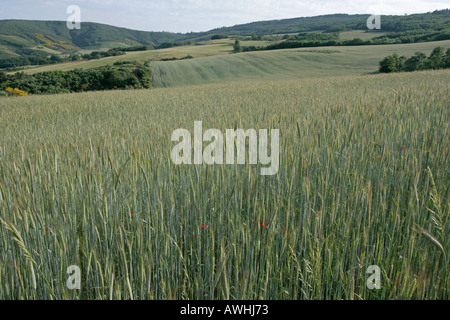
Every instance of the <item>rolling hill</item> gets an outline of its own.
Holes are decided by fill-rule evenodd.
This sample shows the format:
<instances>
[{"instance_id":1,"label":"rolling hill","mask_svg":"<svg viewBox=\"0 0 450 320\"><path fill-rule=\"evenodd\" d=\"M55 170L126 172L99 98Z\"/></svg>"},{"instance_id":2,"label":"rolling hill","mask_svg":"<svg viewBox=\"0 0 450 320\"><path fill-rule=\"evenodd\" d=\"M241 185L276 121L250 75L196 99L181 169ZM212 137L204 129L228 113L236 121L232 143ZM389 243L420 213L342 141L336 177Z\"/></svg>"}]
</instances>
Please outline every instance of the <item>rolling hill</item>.
<instances>
[{"instance_id":1,"label":"rolling hill","mask_svg":"<svg viewBox=\"0 0 450 320\"><path fill-rule=\"evenodd\" d=\"M365 30L368 14L349 15L345 14L333 14L320 16L255 22L236 26L219 28L204 32L182 34L178 33L137 31L103 24L88 22L83 23L81 30L69 30L64 21L0 20L0 59L4 59L24 55L50 55L85 50L93 50L140 45L153 45L157 47L169 43L177 43L209 40L212 35L241 36L287 34L306 32L343 32L355 30ZM403 16L383 16L381 32L410 32L414 30L443 32L447 30L450 23L450 9L433 12Z\"/></svg>"},{"instance_id":2,"label":"rolling hill","mask_svg":"<svg viewBox=\"0 0 450 320\"><path fill-rule=\"evenodd\" d=\"M151 68L153 72L153 87L175 87L189 85L236 81L273 80L282 80L370 74L378 70L380 60L389 55L395 53L409 57L418 51L429 55L434 48L440 46L450 49L450 40L431 42L369 46L344 46L290 49L232 54L232 41L228 39L207 41L204 45L193 45L141 52L130 52L123 56L111 57L97 60L79 61L45 66L24 70L28 74L32 74L49 71L67 71L75 69L91 69L113 64L120 61L135 61L142 63L151 60ZM157 61L163 58L174 57L179 58L191 54L195 59L172 61Z\"/></svg>"},{"instance_id":3,"label":"rolling hill","mask_svg":"<svg viewBox=\"0 0 450 320\"><path fill-rule=\"evenodd\" d=\"M165 42L173 42L181 39L184 35L165 32L151 32L139 31L115 27L103 24L86 22L82 24L81 30L69 30L64 21L38 21L16 20L2 20L0 23L0 57L16 56L22 54L33 53L38 54L42 52L49 54L45 49L50 49L58 52L77 51L81 49L95 49L130 46L137 45L158 45Z\"/></svg>"},{"instance_id":4,"label":"rolling hill","mask_svg":"<svg viewBox=\"0 0 450 320\"><path fill-rule=\"evenodd\" d=\"M151 65L153 73L153 86L158 87L170 87L224 82L274 80L278 81L284 80L372 74L378 71L378 63L384 57L396 53L409 57L418 51L429 55L435 47L442 46L446 49L450 48L450 40L445 41L410 44L346 47L329 47L302 49L291 49L272 51L252 52L222 56L207 57L190 60L168 62L154 61Z\"/></svg>"},{"instance_id":5,"label":"rolling hill","mask_svg":"<svg viewBox=\"0 0 450 320\"><path fill-rule=\"evenodd\" d=\"M277 20L263 21L256 22L224 28L215 29L208 32L210 34L240 35L242 36L255 34L259 35L272 34L282 34L304 32L324 31L325 32L335 32L367 29L367 20L370 14L356 14L352 15L346 14L331 14L319 16ZM382 30L389 32L400 32L418 28L423 29L432 29L446 27L450 24L450 9L424 13L401 16L391 15L383 15L382 20Z\"/></svg>"}]
</instances>

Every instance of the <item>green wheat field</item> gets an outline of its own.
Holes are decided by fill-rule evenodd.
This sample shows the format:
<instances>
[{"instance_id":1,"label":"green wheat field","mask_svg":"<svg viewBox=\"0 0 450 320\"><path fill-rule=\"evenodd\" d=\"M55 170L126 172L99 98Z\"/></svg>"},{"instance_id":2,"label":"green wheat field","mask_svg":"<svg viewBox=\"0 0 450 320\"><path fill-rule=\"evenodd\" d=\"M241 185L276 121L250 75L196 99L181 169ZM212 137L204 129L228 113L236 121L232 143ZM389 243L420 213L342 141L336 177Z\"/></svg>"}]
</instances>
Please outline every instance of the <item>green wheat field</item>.
<instances>
[{"instance_id":1,"label":"green wheat field","mask_svg":"<svg viewBox=\"0 0 450 320\"><path fill-rule=\"evenodd\" d=\"M426 71L406 74L382 75L350 75L318 78L230 81L207 84L176 86L178 79L174 75L171 88L1 98L0 106L0 299L270 299L449 299L450 274L449 205L449 95L450 71ZM260 165L175 166L169 157L174 144L170 139L174 130L184 128L192 132L195 120L202 120L204 129L280 129L280 170L276 176L260 176ZM68 290L66 269L73 264L82 269L82 290ZM366 269L373 264L381 268L381 290L368 290Z\"/></svg>"}]
</instances>

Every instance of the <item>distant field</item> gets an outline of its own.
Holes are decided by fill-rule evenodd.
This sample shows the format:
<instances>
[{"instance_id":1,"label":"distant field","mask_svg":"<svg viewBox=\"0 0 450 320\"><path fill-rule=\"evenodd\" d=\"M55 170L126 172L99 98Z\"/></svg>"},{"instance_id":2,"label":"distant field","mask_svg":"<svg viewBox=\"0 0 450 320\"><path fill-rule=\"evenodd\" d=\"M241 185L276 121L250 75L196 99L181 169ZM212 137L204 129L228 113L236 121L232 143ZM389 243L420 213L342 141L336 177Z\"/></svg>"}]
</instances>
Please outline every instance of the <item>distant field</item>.
<instances>
[{"instance_id":1,"label":"distant field","mask_svg":"<svg viewBox=\"0 0 450 320\"><path fill-rule=\"evenodd\" d=\"M371 39L385 34L387 33L379 32L374 32L359 30L355 30L353 31L341 32L339 38L342 40L351 40L357 38L364 39L362 40Z\"/></svg>"},{"instance_id":2,"label":"distant field","mask_svg":"<svg viewBox=\"0 0 450 320\"><path fill-rule=\"evenodd\" d=\"M243 40L239 43L244 47L249 46L256 46L254 47L262 46L266 46L275 43L280 42L278 41L268 41L250 40ZM234 45L234 41L236 40L228 40L228 41L230 45Z\"/></svg>"},{"instance_id":3,"label":"distant field","mask_svg":"<svg viewBox=\"0 0 450 320\"><path fill-rule=\"evenodd\" d=\"M67 71L76 68L93 68L113 63L119 61L138 61L142 62L150 60L158 60L166 58L181 58L190 55L196 58L227 54L232 53L234 41L227 39L204 42L198 45L183 46L164 49L139 52L129 52L122 56L110 57L97 60L70 62L56 65L42 66L24 71L31 74L39 72L52 71L58 70L61 71Z\"/></svg>"},{"instance_id":4,"label":"distant field","mask_svg":"<svg viewBox=\"0 0 450 320\"><path fill-rule=\"evenodd\" d=\"M134 42L130 41L129 43L117 42L102 42L100 46L88 47L86 47L81 51L90 52L98 50L105 50L105 51L112 48L121 48L128 47L131 45L141 45L141 44Z\"/></svg>"},{"instance_id":5,"label":"distant field","mask_svg":"<svg viewBox=\"0 0 450 320\"><path fill-rule=\"evenodd\" d=\"M279 79L317 72L329 76L335 73L356 73L370 71L371 65L364 67L363 62L397 50L408 54L422 45L411 47L347 48L340 54L303 53L294 51L246 54L156 65L158 70L180 70L180 75L166 75L169 84L212 82L215 71L233 67L227 77L243 77L238 69L244 67L252 81L142 90L97 92L0 99L0 299L240 299L334 299L368 300L373 299L449 299L450 260L449 217L449 93L450 71L434 71L403 74L354 76L283 81ZM176 166L170 161L171 135L175 129L184 128L193 133L194 120L203 120L203 129L280 129L280 170L276 176L259 176L259 165ZM69 265L78 265L82 271L82 290L69 291L66 286ZM376 264L381 270L381 290L367 289L367 268ZM277 81L255 81L258 77L273 74ZM291 66L274 73L291 60ZM295 69L310 63L312 69ZM317 64L329 61L321 70ZM333 70L332 63L343 64Z\"/></svg>"},{"instance_id":6,"label":"distant field","mask_svg":"<svg viewBox=\"0 0 450 320\"><path fill-rule=\"evenodd\" d=\"M225 56L217 56L191 60L167 62L156 62L152 63L153 75L153 83L155 87L166 87L227 81L250 80L281 80L305 78L314 78L347 75L362 75L378 71L379 63L383 58L396 52L400 55L411 56L417 51L423 52L428 55L435 47L440 46L450 49L450 40L447 41L413 44L368 46L305 48L244 53Z\"/></svg>"},{"instance_id":7,"label":"distant field","mask_svg":"<svg viewBox=\"0 0 450 320\"><path fill-rule=\"evenodd\" d=\"M25 70L26 73L33 73L57 70L65 71L77 68L92 68L120 61L133 60L141 61L154 60L152 64L154 77L153 81L155 87L165 87L226 81L245 80L280 80L316 77L324 77L344 75L361 75L378 71L378 62L387 56L395 52L407 56L412 56L417 50L428 54L437 46L450 47L450 40L446 41L411 44L370 46L306 48L231 54L233 41L229 39L222 40L208 41L201 45L184 46L152 51L128 53L124 56L106 58L97 60L74 62L41 67ZM156 60L175 57L180 58L192 55L195 59L179 61L161 62ZM242 41L242 45L246 45L246 41ZM252 45L259 43L264 44L264 42L256 42Z\"/></svg>"},{"instance_id":8,"label":"distant field","mask_svg":"<svg viewBox=\"0 0 450 320\"><path fill-rule=\"evenodd\" d=\"M48 47L39 45L39 46L32 47L29 49L43 51L49 53L47 54L61 55L61 52L53 49L49 48Z\"/></svg>"}]
</instances>

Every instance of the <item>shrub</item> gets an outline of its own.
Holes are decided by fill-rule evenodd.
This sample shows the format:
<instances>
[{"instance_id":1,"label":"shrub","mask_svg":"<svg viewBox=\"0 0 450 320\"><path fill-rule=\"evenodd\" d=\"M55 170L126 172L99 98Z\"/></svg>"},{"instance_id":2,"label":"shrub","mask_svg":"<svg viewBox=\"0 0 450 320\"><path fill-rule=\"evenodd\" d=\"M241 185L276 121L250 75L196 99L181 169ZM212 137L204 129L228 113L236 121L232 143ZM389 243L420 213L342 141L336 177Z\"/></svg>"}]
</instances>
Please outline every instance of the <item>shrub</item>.
<instances>
[{"instance_id":1,"label":"shrub","mask_svg":"<svg viewBox=\"0 0 450 320\"><path fill-rule=\"evenodd\" d=\"M383 59L379 64L380 65L379 72L385 73L396 72L400 72L404 71L408 72L420 70L441 69L450 68L450 49L448 49L446 53L444 47L436 47L428 58L425 54L418 52L407 60L405 56L399 57L396 53Z\"/></svg>"},{"instance_id":2,"label":"shrub","mask_svg":"<svg viewBox=\"0 0 450 320\"><path fill-rule=\"evenodd\" d=\"M234 52L241 52L242 50L242 46L241 48L240 42L237 38L235 41L234 47L233 45Z\"/></svg>"},{"instance_id":3,"label":"shrub","mask_svg":"<svg viewBox=\"0 0 450 320\"><path fill-rule=\"evenodd\" d=\"M23 73L17 73L13 75L0 74L0 87L7 88L7 95L24 96L28 94L47 94L90 91L118 89L137 88L151 88L151 70L148 63L144 64L129 62L118 65L110 65L87 70L77 69L69 71L53 71L38 73L31 75ZM23 90L15 89L11 88L20 88Z\"/></svg>"},{"instance_id":4,"label":"shrub","mask_svg":"<svg viewBox=\"0 0 450 320\"><path fill-rule=\"evenodd\" d=\"M211 38L211 40L214 40L225 39L229 37L227 35L223 35L217 34L218 35L213 35Z\"/></svg>"},{"instance_id":5,"label":"shrub","mask_svg":"<svg viewBox=\"0 0 450 320\"><path fill-rule=\"evenodd\" d=\"M28 92L23 90L17 89L19 88L14 88L8 87L5 90L9 95L14 96L27 96L28 94Z\"/></svg>"}]
</instances>

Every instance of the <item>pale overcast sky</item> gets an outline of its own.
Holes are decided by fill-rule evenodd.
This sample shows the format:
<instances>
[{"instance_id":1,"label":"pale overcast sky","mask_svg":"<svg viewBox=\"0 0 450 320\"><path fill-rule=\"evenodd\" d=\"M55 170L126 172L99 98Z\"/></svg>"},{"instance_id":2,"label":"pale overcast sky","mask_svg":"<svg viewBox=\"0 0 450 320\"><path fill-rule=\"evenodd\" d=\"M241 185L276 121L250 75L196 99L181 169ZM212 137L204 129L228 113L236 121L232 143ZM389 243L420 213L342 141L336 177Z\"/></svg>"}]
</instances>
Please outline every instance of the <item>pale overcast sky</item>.
<instances>
[{"instance_id":1,"label":"pale overcast sky","mask_svg":"<svg viewBox=\"0 0 450 320\"><path fill-rule=\"evenodd\" d=\"M82 21L96 22L134 29L150 31L167 31L176 32L205 31L219 27L265 20L312 16L325 14L340 13L401 14L421 13L450 7L449 1L403 0L388 1L382 0L360 0L356 1L336 0L241 0L127 0L0 0L0 19L66 20L68 16L66 12L68 5L78 5L81 9L81 17Z\"/></svg>"}]
</instances>

